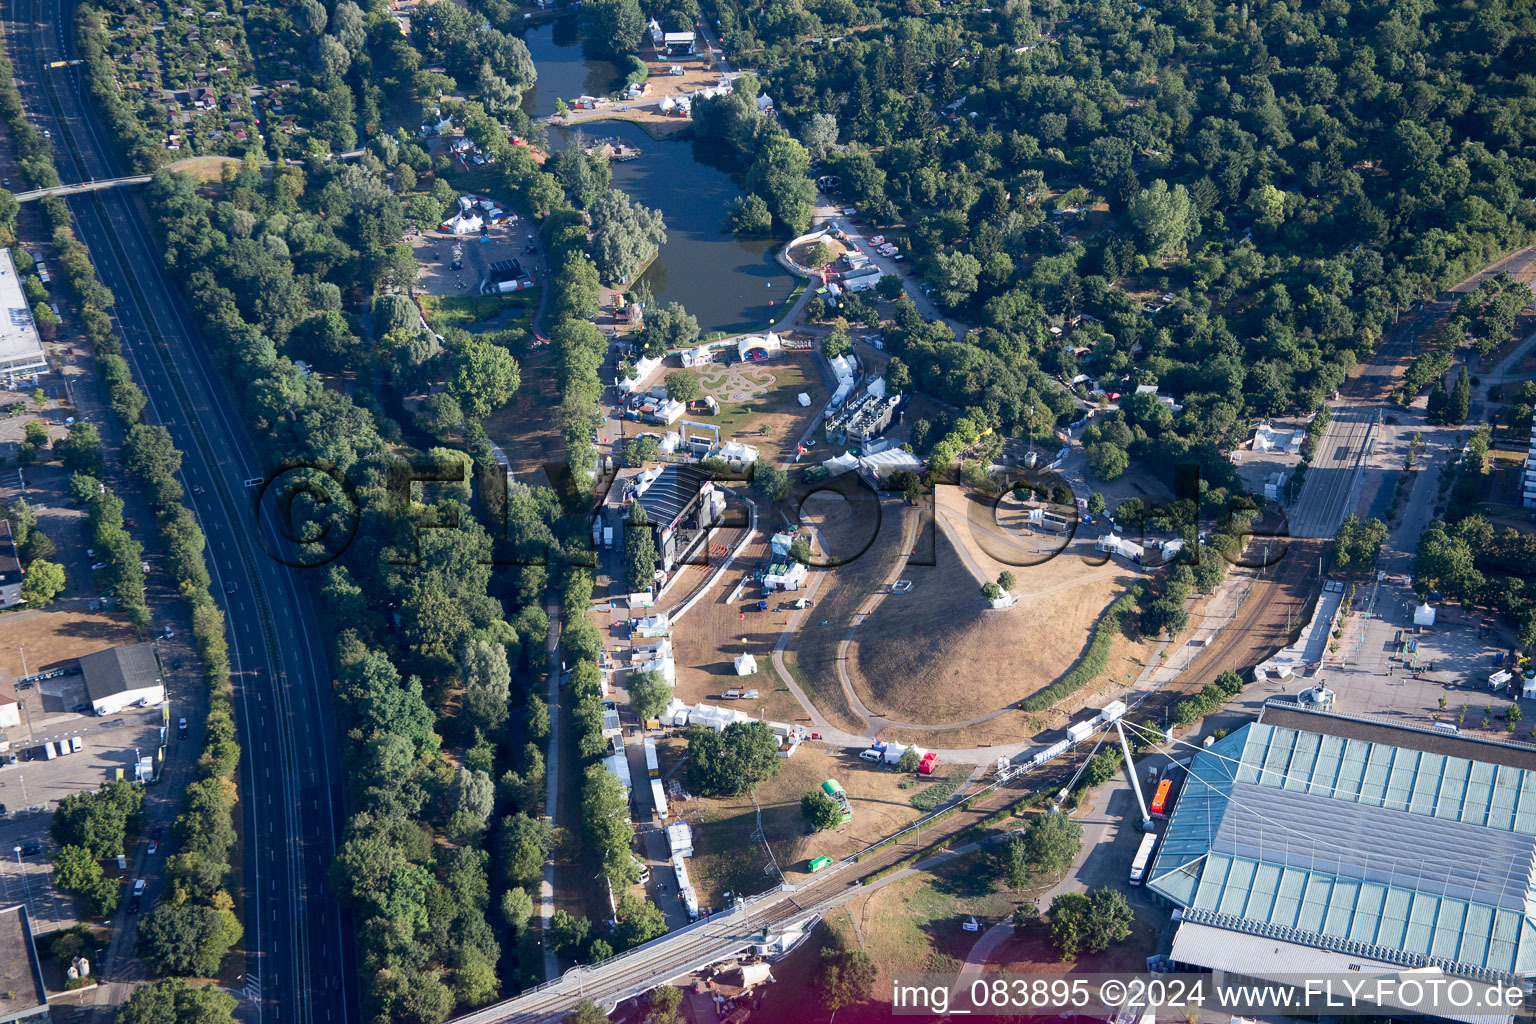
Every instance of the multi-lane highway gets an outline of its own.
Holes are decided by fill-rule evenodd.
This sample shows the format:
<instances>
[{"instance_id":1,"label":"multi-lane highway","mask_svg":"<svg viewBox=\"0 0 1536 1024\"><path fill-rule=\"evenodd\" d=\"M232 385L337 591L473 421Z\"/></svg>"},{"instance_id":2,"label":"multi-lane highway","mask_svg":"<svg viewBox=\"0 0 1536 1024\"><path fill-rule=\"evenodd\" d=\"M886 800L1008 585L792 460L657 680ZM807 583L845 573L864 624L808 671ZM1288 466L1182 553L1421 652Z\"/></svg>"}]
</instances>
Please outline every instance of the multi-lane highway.
<instances>
[{"instance_id":1,"label":"multi-lane highway","mask_svg":"<svg viewBox=\"0 0 1536 1024\"><path fill-rule=\"evenodd\" d=\"M336 1024L359 1016L349 922L327 892L324 874L335 853L344 820L329 680L320 632L307 594L292 570L268 558L262 550L284 548L273 523L252 517L246 481L262 475L263 467L176 288L161 269L157 247L127 189L71 195L70 206L104 284L113 291L124 352L149 401L145 419L166 426L183 454L182 483L205 534L213 588L226 610L237 719L244 750L240 780L244 861L239 881L246 961L241 1017L273 1024ZM125 176L93 114L78 68L45 71L45 64L73 57L73 0L6 0L8 45L28 115L54 133L60 176L68 183Z\"/></svg>"}]
</instances>

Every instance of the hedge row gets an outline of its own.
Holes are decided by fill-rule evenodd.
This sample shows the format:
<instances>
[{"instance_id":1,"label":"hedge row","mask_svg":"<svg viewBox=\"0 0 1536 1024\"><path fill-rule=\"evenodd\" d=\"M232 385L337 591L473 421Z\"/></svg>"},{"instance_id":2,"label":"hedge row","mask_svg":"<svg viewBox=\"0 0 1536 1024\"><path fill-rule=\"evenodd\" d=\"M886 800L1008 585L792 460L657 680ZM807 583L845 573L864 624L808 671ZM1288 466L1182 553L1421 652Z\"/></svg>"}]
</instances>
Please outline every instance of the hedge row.
<instances>
[{"instance_id":1,"label":"hedge row","mask_svg":"<svg viewBox=\"0 0 1536 1024\"><path fill-rule=\"evenodd\" d=\"M1076 691L1101 674L1107 665L1113 640L1121 631L1125 617L1138 602L1147 589L1145 582L1139 582L1109 606L1099 621L1087 650L1077 664L1063 677L1043 690L1021 702L1020 707L1027 711L1046 710Z\"/></svg>"}]
</instances>

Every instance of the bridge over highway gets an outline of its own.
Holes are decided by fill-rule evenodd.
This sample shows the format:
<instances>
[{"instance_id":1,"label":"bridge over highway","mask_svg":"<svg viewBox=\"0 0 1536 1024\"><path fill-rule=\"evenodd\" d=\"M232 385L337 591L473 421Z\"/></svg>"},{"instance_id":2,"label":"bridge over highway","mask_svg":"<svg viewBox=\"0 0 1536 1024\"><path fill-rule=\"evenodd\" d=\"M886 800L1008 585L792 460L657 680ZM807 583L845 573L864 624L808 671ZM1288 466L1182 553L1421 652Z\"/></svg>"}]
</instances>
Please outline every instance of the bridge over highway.
<instances>
[{"instance_id":1,"label":"bridge over highway","mask_svg":"<svg viewBox=\"0 0 1536 1024\"><path fill-rule=\"evenodd\" d=\"M153 176L145 174L108 179L104 179L33 190L14 194L13 198L18 202L22 203L54 196L64 196L116 188L129 185L138 185L148 183Z\"/></svg>"}]
</instances>

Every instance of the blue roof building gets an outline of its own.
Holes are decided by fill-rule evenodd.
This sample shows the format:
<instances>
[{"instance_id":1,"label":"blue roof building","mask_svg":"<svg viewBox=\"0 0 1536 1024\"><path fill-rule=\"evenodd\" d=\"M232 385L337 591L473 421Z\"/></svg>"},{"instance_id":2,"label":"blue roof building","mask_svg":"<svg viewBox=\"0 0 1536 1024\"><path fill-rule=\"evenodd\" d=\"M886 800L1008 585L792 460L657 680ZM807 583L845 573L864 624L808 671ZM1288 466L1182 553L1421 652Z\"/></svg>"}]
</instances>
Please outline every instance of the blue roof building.
<instances>
[{"instance_id":1,"label":"blue roof building","mask_svg":"<svg viewBox=\"0 0 1536 1024\"><path fill-rule=\"evenodd\" d=\"M1260 717L1195 755L1148 877L1148 887L1183 909L1171 957L1176 961L1256 977L1317 971L1430 969L1487 982L1536 977L1536 749L1271 703Z\"/></svg>"}]
</instances>

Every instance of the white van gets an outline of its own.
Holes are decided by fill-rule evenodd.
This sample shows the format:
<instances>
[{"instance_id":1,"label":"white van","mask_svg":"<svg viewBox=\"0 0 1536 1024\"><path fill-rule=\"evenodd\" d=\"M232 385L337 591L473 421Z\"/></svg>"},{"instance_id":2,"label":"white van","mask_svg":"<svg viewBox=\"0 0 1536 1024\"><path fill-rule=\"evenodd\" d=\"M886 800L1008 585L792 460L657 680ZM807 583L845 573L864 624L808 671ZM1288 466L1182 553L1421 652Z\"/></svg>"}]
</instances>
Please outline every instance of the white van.
<instances>
[{"instance_id":1,"label":"white van","mask_svg":"<svg viewBox=\"0 0 1536 1024\"><path fill-rule=\"evenodd\" d=\"M141 897L145 888L145 881L142 877L135 881L133 888L133 895L136 897Z\"/></svg>"},{"instance_id":2,"label":"white van","mask_svg":"<svg viewBox=\"0 0 1536 1024\"><path fill-rule=\"evenodd\" d=\"M77 736L69 738L71 752L81 752L83 745L81 738Z\"/></svg>"},{"instance_id":3,"label":"white van","mask_svg":"<svg viewBox=\"0 0 1536 1024\"><path fill-rule=\"evenodd\" d=\"M883 758L882 752L875 749L865 749L858 754L859 758L872 763L880 763Z\"/></svg>"},{"instance_id":4,"label":"white van","mask_svg":"<svg viewBox=\"0 0 1536 1024\"><path fill-rule=\"evenodd\" d=\"M46 760L54 760L58 755L52 741L44 743L43 747L44 755Z\"/></svg>"}]
</instances>

